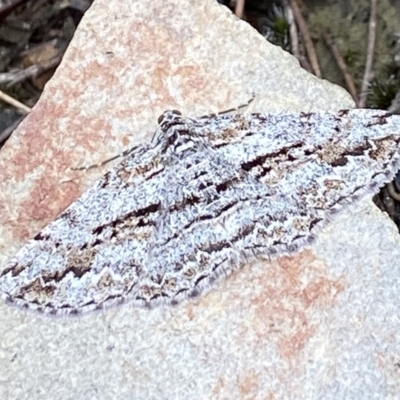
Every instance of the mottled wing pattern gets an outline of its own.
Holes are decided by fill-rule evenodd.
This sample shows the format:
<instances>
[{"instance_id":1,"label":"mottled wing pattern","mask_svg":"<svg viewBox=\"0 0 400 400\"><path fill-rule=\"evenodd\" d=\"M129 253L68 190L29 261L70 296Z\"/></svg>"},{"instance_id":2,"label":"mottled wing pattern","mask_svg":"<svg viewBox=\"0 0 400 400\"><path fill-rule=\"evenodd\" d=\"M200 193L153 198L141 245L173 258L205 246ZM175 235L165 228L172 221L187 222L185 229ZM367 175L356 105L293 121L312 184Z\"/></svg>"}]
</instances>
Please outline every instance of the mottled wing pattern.
<instances>
[{"instance_id":1,"label":"mottled wing pattern","mask_svg":"<svg viewBox=\"0 0 400 400\"><path fill-rule=\"evenodd\" d=\"M226 115L189 119L172 112L165 112L151 145L140 148L126 158L16 254L0 275L0 288L7 299L21 306L55 314L74 313L106 307L128 300L148 306L166 302L173 303L198 294L211 287L216 279L229 273L244 263L260 257L270 258L282 254L290 254L310 242L319 228L346 204L377 190L391 179L399 166L400 118L378 110L351 110L334 113L300 113L280 115Z\"/></svg>"}]
</instances>

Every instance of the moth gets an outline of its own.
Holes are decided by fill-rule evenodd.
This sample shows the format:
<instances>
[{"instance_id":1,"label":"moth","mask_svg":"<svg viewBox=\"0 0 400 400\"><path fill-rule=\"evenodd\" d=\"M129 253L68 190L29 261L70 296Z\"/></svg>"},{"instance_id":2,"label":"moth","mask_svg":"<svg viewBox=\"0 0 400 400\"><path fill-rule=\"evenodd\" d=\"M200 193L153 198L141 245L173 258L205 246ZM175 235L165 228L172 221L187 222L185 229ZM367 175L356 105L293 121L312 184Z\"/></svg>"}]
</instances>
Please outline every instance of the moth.
<instances>
[{"instance_id":1,"label":"moth","mask_svg":"<svg viewBox=\"0 0 400 400\"><path fill-rule=\"evenodd\" d=\"M159 126L150 144L138 146L59 216L32 239L11 259L0 274L0 289L5 299L19 306L52 314L79 313L111 306L127 301L147 307L165 303L174 304L209 290L220 279L246 263L256 259L269 259L285 254L292 254L310 243L321 228L348 204L377 192L379 188L392 179L399 166L400 118L379 110L354 109L335 112L320 112L277 114L227 114L185 119L178 111L167 111L159 118Z\"/></svg>"}]
</instances>

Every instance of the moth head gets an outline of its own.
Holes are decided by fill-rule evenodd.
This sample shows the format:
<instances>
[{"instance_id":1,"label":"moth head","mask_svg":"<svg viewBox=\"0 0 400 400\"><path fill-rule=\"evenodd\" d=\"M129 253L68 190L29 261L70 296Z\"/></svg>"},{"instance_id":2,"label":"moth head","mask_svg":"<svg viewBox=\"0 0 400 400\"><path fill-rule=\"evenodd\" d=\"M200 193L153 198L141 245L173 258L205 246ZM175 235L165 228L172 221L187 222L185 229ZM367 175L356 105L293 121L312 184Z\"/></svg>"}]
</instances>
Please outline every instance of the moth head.
<instances>
[{"instance_id":1,"label":"moth head","mask_svg":"<svg viewBox=\"0 0 400 400\"><path fill-rule=\"evenodd\" d=\"M181 112L177 110L166 110L159 116L158 121L159 126L154 134L152 139L152 143L157 143L161 141L165 140L166 134L172 126L181 124L184 119Z\"/></svg>"},{"instance_id":2,"label":"moth head","mask_svg":"<svg viewBox=\"0 0 400 400\"><path fill-rule=\"evenodd\" d=\"M178 110L168 110L163 112L158 118L158 125L162 127L168 124L169 125L176 123L179 123L182 119L182 113Z\"/></svg>"}]
</instances>

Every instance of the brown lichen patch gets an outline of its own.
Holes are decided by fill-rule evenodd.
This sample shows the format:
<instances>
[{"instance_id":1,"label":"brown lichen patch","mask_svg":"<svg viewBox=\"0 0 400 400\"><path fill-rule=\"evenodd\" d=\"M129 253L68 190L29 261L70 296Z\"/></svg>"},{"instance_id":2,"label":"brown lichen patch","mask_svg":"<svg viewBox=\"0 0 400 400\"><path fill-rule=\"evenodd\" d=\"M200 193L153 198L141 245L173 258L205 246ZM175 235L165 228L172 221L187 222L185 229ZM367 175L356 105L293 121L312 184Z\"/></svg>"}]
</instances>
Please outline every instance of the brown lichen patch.
<instances>
[{"instance_id":1,"label":"brown lichen patch","mask_svg":"<svg viewBox=\"0 0 400 400\"><path fill-rule=\"evenodd\" d=\"M248 396L252 395L256 396L260 391L260 382L262 378L259 373L254 373L256 372L251 373L251 371L245 371L248 373L244 373L240 376L239 381L239 388L242 396L245 396L245 398L248 398Z\"/></svg>"},{"instance_id":2,"label":"brown lichen patch","mask_svg":"<svg viewBox=\"0 0 400 400\"><path fill-rule=\"evenodd\" d=\"M91 119L87 121L85 120L80 120L82 125L85 126L86 131L85 134L79 137L79 142L84 148L88 150L88 154L94 154L98 159L100 163L109 158L115 156L117 152L108 153L104 156L98 155L99 151L99 143L108 140L115 141L115 138L112 138L110 133L111 129L110 123L101 118L96 121ZM71 165L71 161L69 161L69 167Z\"/></svg>"},{"instance_id":3,"label":"brown lichen patch","mask_svg":"<svg viewBox=\"0 0 400 400\"><path fill-rule=\"evenodd\" d=\"M18 218L18 223L13 223L9 222L9 228L13 230L13 237L25 240L35 235L42 228L54 219L80 195L81 191L79 186L70 182L61 185L54 183L55 178L43 176L35 182L27 197L20 203Z\"/></svg>"},{"instance_id":4,"label":"brown lichen patch","mask_svg":"<svg viewBox=\"0 0 400 400\"><path fill-rule=\"evenodd\" d=\"M7 175L5 176L6 180L10 179L21 180L34 170L44 164L55 161L53 155L55 151L51 139L46 138L46 132L57 132L57 122L53 119L45 119L45 115L50 114L57 117L62 113L59 106L57 106L52 103L40 102L31 113L23 122L19 128L19 136L12 137L6 145L4 149L9 148L9 153L5 152L5 156L9 159L4 161L9 167L4 171Z\"/></svg>"},{"instance_id":5,"label":"brown lichen patch","mask_svg":"<svg viewBox=\"0 0 400 400\"><path fill-rule=\"evenodd\" d=\"M176 70L176 74L181 77L184 90L182 95L186 97L190 97L194 90L201 91L205 90L209 83L205 78L201 75L199 66L195 64L190 65L179 66Z\"/></svg>"},{"instance_id":6,"label":"brown lichen patch","mask_svg":"<svg viewBox=\"0 0 400 400\"><path fill-rule=\"evenodd\" d=\"M252 299L252 303L256 306L254 326L260 341L274 341L281 355L288 359L296 358L305 347L318 329L310 320L310 316L319 309L328 309L335 306L337 294L345 289L345 285L342 280L333 279L329 277L326 266L309 251L304 251L293 257L281 257L277 262L266 268L262 278L265 288L261 293Z\"/></svg>"}]
</instances>

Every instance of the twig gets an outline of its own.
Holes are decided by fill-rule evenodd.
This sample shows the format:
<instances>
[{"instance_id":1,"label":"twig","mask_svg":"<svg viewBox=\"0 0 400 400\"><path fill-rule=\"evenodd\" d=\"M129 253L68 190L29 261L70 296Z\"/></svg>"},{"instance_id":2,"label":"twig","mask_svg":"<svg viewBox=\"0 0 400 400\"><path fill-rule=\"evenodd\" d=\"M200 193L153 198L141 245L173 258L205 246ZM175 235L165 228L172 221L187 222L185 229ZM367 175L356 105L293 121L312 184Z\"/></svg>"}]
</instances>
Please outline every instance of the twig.
<instances>
[{"instance_id":1,"label":"twig","mask_svg":"<svg viewBox=\"0 0 400 400\"><path fill-rule=\"evenodd\" d=\"M391 197L397 201L400 201L400 193L398 193L394 187L393 182L390 182L387 186L388 192Z\"/></svg>"},{"instance_id":2,"label":"twig","mask_svg":"<svg viewBox=\"0 0 400 400\"><path fill-rule=\"evenodd\" d=\"M24 112L25 113L29 113L31 110L32 109L28 107L22 103L10 96L6 94L0 90L0 100L2 100L20 110Z\"/></svg>"},{"instance_id":3,"label":"twig","mask_svg":"<svg viewBox=\"0 0 400 400\"><path fill-rule=\"evenodd\" d=\"M300 49L299 42L298 32L293 13L293 11L287 0L282 0L282 4L284 5L285 9L285 13L289 26L290 42L292 54L297 58L301 66L310 73L313 73L313 70L309 62Z\"/></svg>"},{"instance_id":4,"label":"twig","mask_svg":"<svg viewBox=\"0 0 400 400\"><path fill-rule=\"evenodd\" d=\"M356 103L357 105L359 100L357 90L351 75L348 69L345 61L341 54L339 49L336 44L334 40L331 36L326 30L321 27L320 31L322 36L330 50L337 64L343 75L348 89L351 95Z\"/></svg>"},{"instance_id":5,"label":"twig","mask_svg":"<svg viewBox=\"0 0 400 400\"><path fill-rule=\"evenodd\" d=\"M376 36L376 24L377 4L377 0L371 0L371 4L369 26L369 32L367 52L367 56L364 74L362 84L359 103L358 102L358 106L362 108L366 106L369 85L372 77L372 68Z\"/></svg>"},{"instance_id":6,"label":"twig","mask_svg":"<svg viewBox=\"0 0 400 400\"><path fill-rule=\"evenodd\" d=\"M296 0L289 0L294 16L304 40L307 53L314 73L317 77L321 78L321 71L319 65L317 56L310 34L306 23L302 15L299 7Z\"/></svg>"},{"instance_id":7,"label":"twig","mask_svg":"<svg viewBox=\"0 0 400 400\"><path fill-rule=\"evenodd\" d=\"M294 18L293 12L288 2L288 0L282 0L282 3L284 7L285 13L286 18L289 24L290 43L291 47L292 54L300 61L299 42L297 30L296 24Z\"/></svg>"},{"instance_id":8,"label":"twig","mask_svg":"<svg viewBox=\"0 0 400 400\"><path fill-rule=\"evenodd\" d=\"M313 74L313 70L312 67L307 58L305 55L301 54L299 57L299 60L301 67L310 73Z\"/></svg>"},{"instance_id":9,"label":"twig","mask_svg":"<svg viewBox=\"0 0 400 400\"><path fill-rule=\"evenodd\" d=\"M235 8L235 15L240 19L244 18L243 17L245 2L245 0L237 0Z\"/></svg>"},{"instance_id":10,"label":"twig","mask_svg":"<svg viewBox=\"0 0 400 400\"><path fill-rule=\"evenodd\" d=\"M37 64L38 65L33 65L27 68L22 70L18 70L11 72L4 73L0 73L0 83L8 83L9 86L27 79L28 78L36 77L43 72L54 67L58 66L63 56L56 56L50 60L42 63L41 65Z\"/></svg>"}]
</instances>

